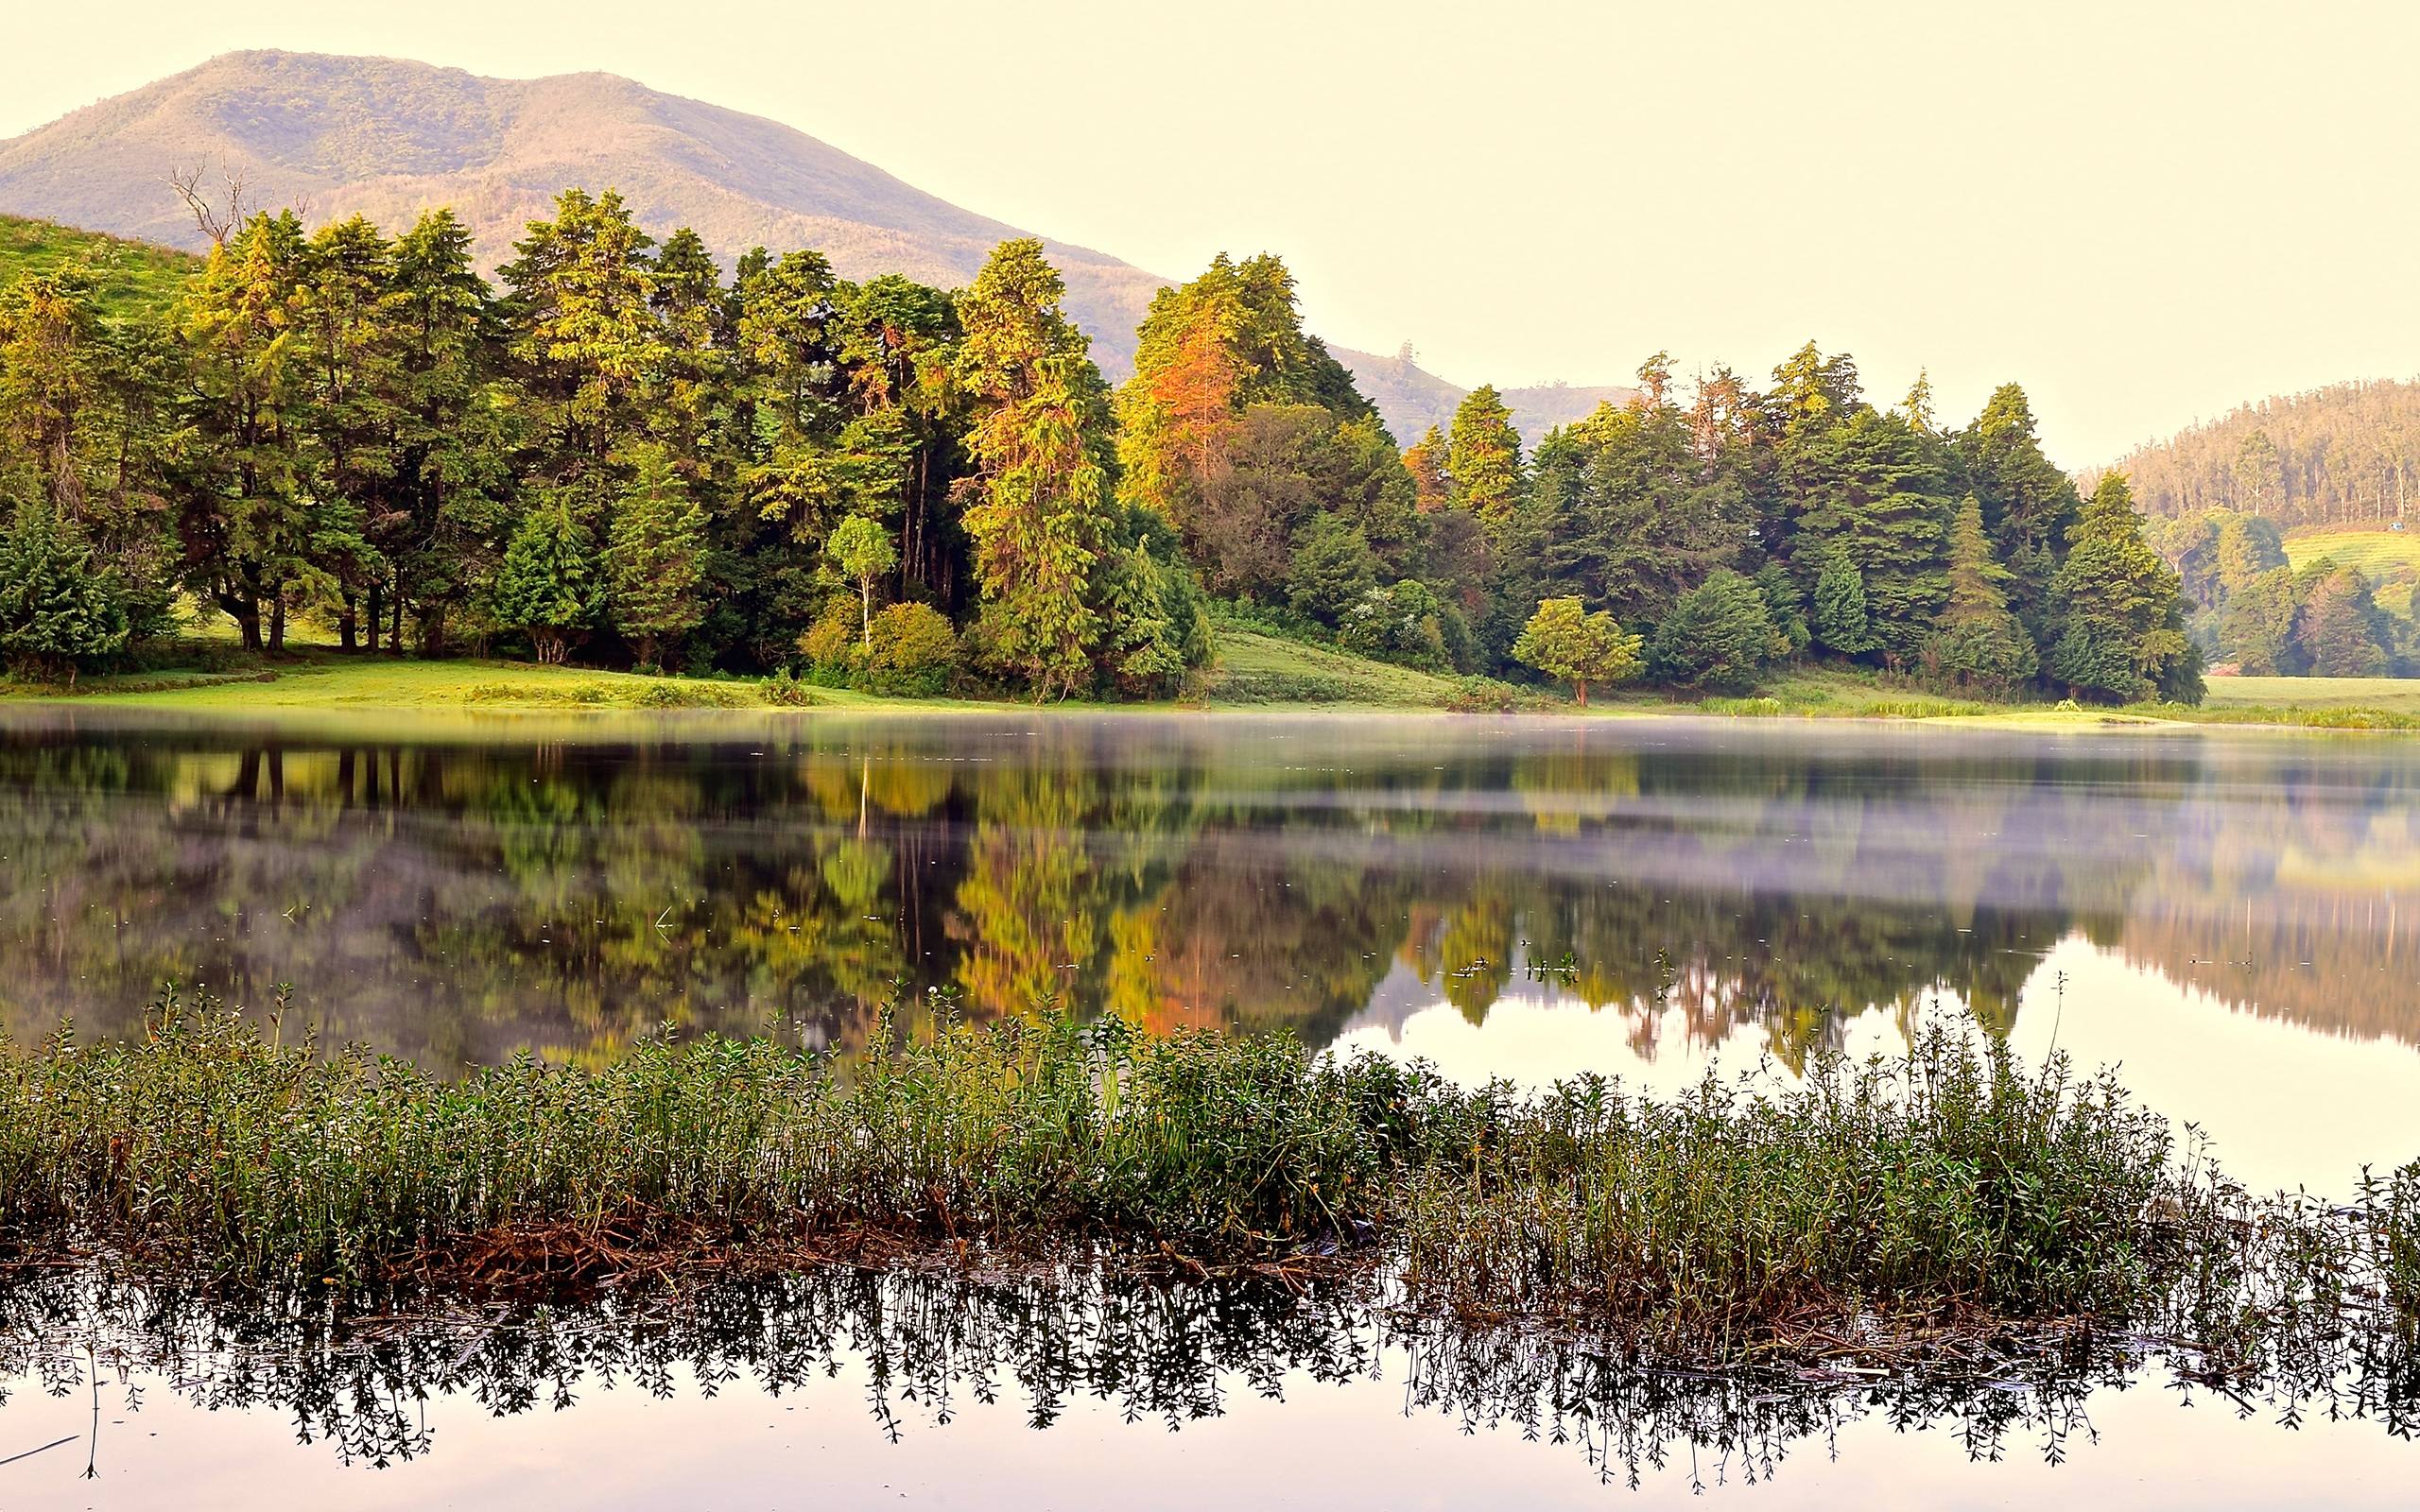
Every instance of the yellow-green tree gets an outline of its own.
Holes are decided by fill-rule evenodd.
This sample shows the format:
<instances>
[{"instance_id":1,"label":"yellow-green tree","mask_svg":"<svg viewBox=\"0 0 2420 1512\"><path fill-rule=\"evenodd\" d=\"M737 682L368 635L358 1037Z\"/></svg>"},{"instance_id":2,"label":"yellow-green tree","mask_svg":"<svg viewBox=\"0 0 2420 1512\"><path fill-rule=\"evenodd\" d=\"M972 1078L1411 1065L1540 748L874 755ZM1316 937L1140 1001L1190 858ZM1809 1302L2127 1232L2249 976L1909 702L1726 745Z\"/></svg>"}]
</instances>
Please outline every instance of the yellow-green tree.
<instances>
[{"instance_id":1,"label":"yellow-green tree","mask_svg":"<svg viewBox=\"0 0 2420 1512\"><path fill-rule=\"evenodd\" d=\"M1586 612L1579 596L1543 600L1514 643L1512 653L1519 662L1551 677L1573 682L1580 706L1585 708L1590 682L1617 683L1635 678L1641 669L1642 637L1625 631L1608 611Z\"/></svg>"}]
</instances>

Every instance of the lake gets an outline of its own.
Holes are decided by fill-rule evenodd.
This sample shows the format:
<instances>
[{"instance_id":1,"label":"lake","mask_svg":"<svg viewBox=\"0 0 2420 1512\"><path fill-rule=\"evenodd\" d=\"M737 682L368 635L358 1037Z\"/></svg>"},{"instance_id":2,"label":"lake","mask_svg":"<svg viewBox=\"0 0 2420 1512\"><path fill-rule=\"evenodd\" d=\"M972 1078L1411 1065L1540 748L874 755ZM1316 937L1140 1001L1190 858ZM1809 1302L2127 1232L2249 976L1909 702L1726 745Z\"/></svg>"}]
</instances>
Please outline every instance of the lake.
<instances>
[{"instance_id":1,"label":"lake","mask_svg":"<svg viewBox=\"0 0 2420 1512\"><path fill-rule=\"evenodd\" d=\"M2393 737L2035 732L1754 721L999 714L895 718L751 714L406 726L377 715L271 726L31 705L0 712L0 1020L13 1036L132 1034L165 982L445 1070L514 1054L597 1061L664 1029L759 1034L846 1051L884 1029L1036 1011L1270 1030L1533 1086L1584 1069L1670 1089L1708 1073L1791 1077L1823 1052L1891 1053L1930 1017L2108 1065L2252 1185L2346 1194L2362 1169L2420 1156L2420 746ZM2132 1505L2407 1504L2414 1383L2388 1383L2280 1426L2281 1407L2180 1389L2159 1365L1943 1400L1831 1383L1757 1393L1620 1378L1582 1350L1426 1339L1340 1298L1182 1318L1166 1297L951 1298L734 1300L713 1328L693 1319L442 1320L302 1363L226 1320L154 1328L25 1325L0 1418L0 1458L78 1435L0 1469L6 1505L257 1505L264 1472L300 1503L491 1505L533 1464L561 1467L563 1503L910 1504L1657 1505L1705 1489L1758 1504L2029 1504L2055 1495Z\"/></svg>"}]
</instances>

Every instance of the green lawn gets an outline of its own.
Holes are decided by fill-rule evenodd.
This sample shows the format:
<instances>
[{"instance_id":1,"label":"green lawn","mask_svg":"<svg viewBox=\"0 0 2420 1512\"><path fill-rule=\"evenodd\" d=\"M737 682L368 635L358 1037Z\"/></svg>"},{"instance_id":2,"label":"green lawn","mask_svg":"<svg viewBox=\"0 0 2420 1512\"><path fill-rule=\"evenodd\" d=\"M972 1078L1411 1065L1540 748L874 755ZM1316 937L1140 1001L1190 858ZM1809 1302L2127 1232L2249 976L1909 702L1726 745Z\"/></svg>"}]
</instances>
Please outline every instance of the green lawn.
<instances>
[{"instance_id":1,"label":"green lawn","mask_svg":"<svg viewBox=\"0 0 2420 1512\"><path fill-rule=\"evenodd\" d=\"M1344 652L1230 627L1219 629L1216 663L1197 677L1186 700L1220 706L1305 705L1443 708L1456 702L1461 679L1379 662Z\"/></svg>"},{"instance_id":2,"label":"green lawn","mask_svg":"<svg viewBox=\"0 0 2420 1512\"><path fill-rule=\"evenodd\" d=\"M2215 711L2252 708L2305 710L2360 708L2376 709L2394 713L2420 715L2420 679L2246 677L2210 678L2204 706Z\"/></svg>"},{"instance_id":3,"label":"green lawn","mask_svg":"<svg viewBox=\"0 0 2420 1512\"><path fill-rule=\"evenodd\" d=\"M184 251L27 218L0 215L0 288L15 283L20 277L46 275L71 264L83 263L96 274L104 315L115 318L165 308L189 275L200 266L200 260Z\"/></svg>"}]
</instances>

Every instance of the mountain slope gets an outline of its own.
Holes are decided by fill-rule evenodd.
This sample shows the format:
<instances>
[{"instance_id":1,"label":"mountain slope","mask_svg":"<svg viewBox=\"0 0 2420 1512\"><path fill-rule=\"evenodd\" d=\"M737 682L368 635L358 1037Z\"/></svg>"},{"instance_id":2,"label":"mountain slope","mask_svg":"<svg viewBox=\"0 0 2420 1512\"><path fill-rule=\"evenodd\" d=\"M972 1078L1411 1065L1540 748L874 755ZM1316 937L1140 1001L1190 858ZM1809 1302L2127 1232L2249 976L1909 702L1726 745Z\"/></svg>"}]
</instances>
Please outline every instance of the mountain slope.
<instances>
[{"instance_id":1,"label":"mountain slope","mask_svg":"<svg viewBox=\"0 0 2420 1512\"><path fill-rule=\"evenodd\" d=\"M173 173L202 169L207 185L238 180L249 206L302 205L314 222L362 212L393 231L428 207L450 204L473 230L485 266L502 264L527 221L548 214L556 192L568 185L618 189L652 232L691 225L726 264L752 246L819 249L848 277L893 270L945 288L965 285L998 241L1027 232L951 204L790 127L596 73L521 80L490 78L408 60L257 51L232 53L0 143L0 210L193 249L205 241L167 180ZM1163 278L1091 249L1046 242L1067 282L1069 310L1096 340L1096 355L1114 381L1131 370L1135 330ZM1464 391L1403 361L1338 349L1405 442L1449 415ZM1532 441L1562 396L1599 390L1507 391Z\"/></svg>"},{"instance_id":2,"label":"mountain slope","mask_svg":"<svg viewBox=\"0 0 2420 1512\"><path fill-rule=\"evenodd\" d=\"M2265 516L2287 527L2376 524L2406 519L2420 504L2420 383L2356 381L2249 404L2133 452L2113 466L2127 475L2139 507L2152 516L2177 516L2221 507Z\"/></svg>"}]
</instances>

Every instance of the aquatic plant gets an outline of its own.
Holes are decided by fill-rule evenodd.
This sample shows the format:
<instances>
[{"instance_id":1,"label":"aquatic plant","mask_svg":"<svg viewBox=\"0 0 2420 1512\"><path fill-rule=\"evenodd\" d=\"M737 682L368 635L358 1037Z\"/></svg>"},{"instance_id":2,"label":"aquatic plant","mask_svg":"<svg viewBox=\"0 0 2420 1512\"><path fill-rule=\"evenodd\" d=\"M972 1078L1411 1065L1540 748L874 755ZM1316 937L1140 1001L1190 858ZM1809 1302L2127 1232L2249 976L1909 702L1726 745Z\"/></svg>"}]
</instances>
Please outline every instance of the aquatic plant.
<instances>
[{"instance_id":1,"label":"aquatic plant","mask_svg":"<svg viewBox=\"0 0 2420 1512\"><path fill-rule=\"evenodd\" d=\"M1287 1036L1141 1035L1116 1021L957 1023L844 1060L752 1040L652 1039L602 1068L550 1065L526 1056L452 1082L354 1049L330 1055L203 1001L167 996L139 1040L84 1044L68 1032L0 1059L0 1267L79 1257L220 1289L356 1300L407 1288L581 1288L619 1274L776 1269L839 1258L1011 1267L1089 1254L1186 1280L1244 1271L1294 1278L1364 1265L1384 1275L1407 1310L1434 1317L1606 1329L1634 1349L1717 1362L1926 1350L2025 1328L2150 1329L2205 1347L2213 1370L2271 1367L2380 1323L2408 1342L2420 1314L2420 1163L2369 1183L2352 1205L2248 1196L2107 1076L2078 1078L2061 1059L2029 1072L1996 1043L1935 1028L1898 1058L1821 1061L1794 1086L1707 1079L1682 1097L1642 1098L1594 1076L1525 1096L1499 1083L1471 1090L1374 1055L1319 1056Z\"/></svg>"}]
</instances>

